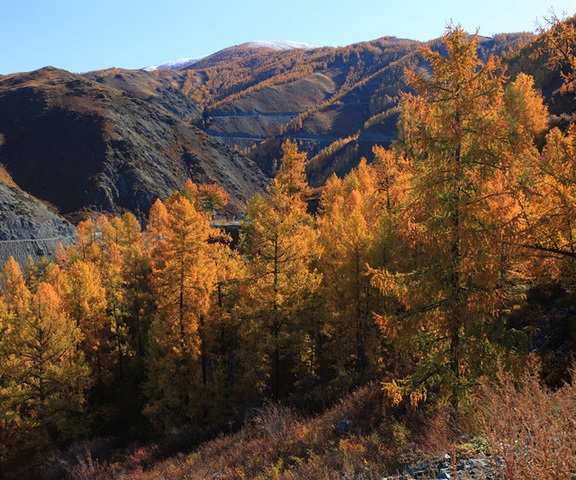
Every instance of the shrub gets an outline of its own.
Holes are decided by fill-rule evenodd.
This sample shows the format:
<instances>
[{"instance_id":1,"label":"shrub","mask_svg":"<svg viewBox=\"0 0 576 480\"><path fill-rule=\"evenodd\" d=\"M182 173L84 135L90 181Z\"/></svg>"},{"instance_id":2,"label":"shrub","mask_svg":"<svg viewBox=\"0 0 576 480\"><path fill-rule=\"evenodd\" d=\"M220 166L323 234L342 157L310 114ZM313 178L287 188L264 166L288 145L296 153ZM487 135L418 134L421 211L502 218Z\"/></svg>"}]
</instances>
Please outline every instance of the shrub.
<instances>
[{"instance_id":1,"label":"shrub","mask_svg":"<svg viewBox=\"0 0 576 480\"><path fill-rule=\"evenodd\" d=\"M555 391L548 390L540 381L540 372L534 363L521 378L516 378L510 373L501 370L496 383L490 384L486 383L483 387L482 417L483 435L491 451L495 453L500 461L495 463L505 478L510 480L521 479L537 479L542 478L563 480L573 478L576 472L576 386L567 384Z\"/></svg>"}]
</instances>

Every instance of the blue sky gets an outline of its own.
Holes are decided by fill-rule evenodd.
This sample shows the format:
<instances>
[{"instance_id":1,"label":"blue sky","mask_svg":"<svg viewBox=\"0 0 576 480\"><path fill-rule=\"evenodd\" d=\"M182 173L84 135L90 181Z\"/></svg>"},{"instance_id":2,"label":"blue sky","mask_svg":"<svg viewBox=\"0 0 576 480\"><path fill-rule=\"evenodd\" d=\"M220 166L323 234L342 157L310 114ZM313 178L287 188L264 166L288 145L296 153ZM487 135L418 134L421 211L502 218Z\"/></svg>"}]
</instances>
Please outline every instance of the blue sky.
<instances>
[{"instance_id":1,"label":"blue sky","mask_svg":"<svg viewBox=\"0 0 576 480\"><path fill-rule=\"evenodd\" d=\"M420 40L428 40L441 36L450 21L460 24L470 32L479 27L482 35L490 36L497 33L535 30L537 22L553 9L558 14L575 15L576 0L314 0L22 0L0 0L0 74L32 70L49 65L77 72L113 67L139 68L180 58L204 56L226 47L253 40L290 40L322 45L341 46L389 35Z\"/></svg>"}]
</instances>

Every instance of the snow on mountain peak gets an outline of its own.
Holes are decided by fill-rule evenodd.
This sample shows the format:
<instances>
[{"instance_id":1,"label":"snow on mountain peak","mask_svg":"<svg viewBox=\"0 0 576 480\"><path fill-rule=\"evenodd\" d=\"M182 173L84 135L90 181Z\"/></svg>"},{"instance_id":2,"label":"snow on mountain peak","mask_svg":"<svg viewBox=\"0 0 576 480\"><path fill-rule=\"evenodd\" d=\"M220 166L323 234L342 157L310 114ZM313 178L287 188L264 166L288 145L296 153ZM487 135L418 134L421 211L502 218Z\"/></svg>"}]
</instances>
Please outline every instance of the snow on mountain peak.
<instances>
[{"instance_id":1,"label":"snow on mountain peak","mask_svg":"<svg viewBox=\"0 0 576 480\"><path fill-rule=\"evenodd\" d=\"M320 48L316 45L302 42L298 42L286 40L280 41L264 41L258 40L245 43L240 45L255 48L264 48L278 51L296 49L309 49ZM183 69L206 57L196 57L194 58L183 58L158 65L148 66L141 69L148 72L166 68L177 70Z\"/></svg>"},{"instance_id":2,"label":"snow on mountain peak","mask_svg":"<svg viewBox=\"0 0 576 480\"><path fill-rule=\"evenodd\" d=\"M252 41L245 44L244 45L252 47L261 48L266 48L274 50L306 49L310 49L319 48L318 46L311 44L302 42L298 42L286 40L280 41L264 41L259 40L255 41Z\"/></svg>"},{"instance_id":3,"label":"snow on mountain peak","mask_svg":"<svg viewBox=\"0 0 576 480\"><path fill-rule=\"evenodd\" d=\"M178 69L186 67L192 65L204 57L196 57L194 58L183 58L165 63L163 64L145 67L141 70L149 71L153 71L165 68L174 69Z\"/></svg>"}]
</instances>

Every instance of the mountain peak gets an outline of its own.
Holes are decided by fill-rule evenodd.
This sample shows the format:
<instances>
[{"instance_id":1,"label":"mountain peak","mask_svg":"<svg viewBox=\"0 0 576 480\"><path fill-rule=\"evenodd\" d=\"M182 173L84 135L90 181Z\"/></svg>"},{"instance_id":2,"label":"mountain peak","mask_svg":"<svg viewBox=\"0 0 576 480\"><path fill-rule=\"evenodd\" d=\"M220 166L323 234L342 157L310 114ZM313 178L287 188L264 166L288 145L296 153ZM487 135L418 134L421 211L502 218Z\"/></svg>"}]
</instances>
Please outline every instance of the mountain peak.
<instances>
[{"instance_id":1,"label":"mountain peak","mask_svg":"<svg viewBox=\"0 0 576 480\"><path fill-rule=\"evenodd\" d=\"M320 48L316 45L302 42L297 42L288 40L276 41L269 41L258 40L254 41L248 42L242 45L243 46L258 48L265 48L275 50L305 49L309 49Z\"/></svg>"},{"instance_id":2,"label":"mountain peak","mask_svg":"<svg viewBox=\"0 0 576 480\"><path fill-rule=\"evenodd\" d=\"M279 51L297 49L312 49L319 48L319 46L303 42L299 42L287 40L277 41L271 41L257 40L255 41L247 42L237 46L238 47L257 48L273 50ZM171 69L178 70L187 68L205 57L195 57L191 58L183 58L157 65L148 66L141 69L145 71L153 71L161 69Z\"/></svg>"},{"instance_id":3,"label":"mountain peak","mask_svg":"<svg viewBox=\"0 0 576 480\"><path fill-rule=\"evenodd\" d=\"M195 63L203 57L195 57L193 58L182 58L161 64L158 65L148 66L141 69L148 72L166 68L171 69L178 69L185 68Z\"/></svg>"}]
</instances>

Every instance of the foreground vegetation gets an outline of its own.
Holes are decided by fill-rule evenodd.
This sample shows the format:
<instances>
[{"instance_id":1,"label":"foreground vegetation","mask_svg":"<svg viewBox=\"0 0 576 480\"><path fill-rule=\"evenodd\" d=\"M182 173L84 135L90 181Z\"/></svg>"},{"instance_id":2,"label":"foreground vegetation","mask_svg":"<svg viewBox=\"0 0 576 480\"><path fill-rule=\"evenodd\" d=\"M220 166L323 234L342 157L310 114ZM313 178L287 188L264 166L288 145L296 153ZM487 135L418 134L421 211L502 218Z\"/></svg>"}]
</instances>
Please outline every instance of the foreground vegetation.
<instances>
[{"instance_id":1,"label":"foreground vegetation","mask_svg":"<svg viewBox=\"0 0 576 480\"><path fill-rule=\"evenodd\" d=\"M228 423L231 430L251 407L261 412L240 432L208 443L190 456L143 473L137 455L148 456L147 449L132 453L132 478L205 478L216 474L229 478L288 478L373 477L402 467L404 455L430 445L454 448L454 434L482 435L490 451L504 461L507 478L522 478L524 465L537 464L561 477L575 469L563 452L573 453L570 418L576 405L572 386L548 393L533 375L525 376L529 330L523 332L509 321L535 285L556 284L568 295L575 285L575 169L576 128L547 130L547 110L530 77L521 74L510 84L494 58L484 63L477 58L475 40L456 27L445 35L447 56L427 51L432 76L409 74L414 93L402 97L399 140L391 151L376 146L374 164L364 162L344 179L332 177L323 189L318 212L310 215L306 200L310 195L304 172L306 159L293 142L284 143L280 169L268 191L249 202L238 249L231 249L225 234L209 223L227 198L219 188L187 183L181 191L153 206L144 232L133 215L89 219L78 225L78 244L59 250L56 263L31 263L23 270L11 259L0 273L0 460L6 474L20 477L55 451L83 438L115 435L123 444L194 424L206 437ZM121 475L124 467L95 465L87 456L77 475ZM518 405L542 406L521 419ZM337 404L334 400L363 385L369 385ZM487 415L472 415L479 398ZM548 420L547 433L534 434L535 427ZM351 416L350 424L341 432L334 426ZM574 80L566 66L564 80L568 89ZM263 399L293 405L287 408Z\"/></svg>"},{"instance_id":2,"label":"foreground vegetation","mask_svg":"<svg viewBox=\"0 0 576 480\"><path fill-rule=\"evenodd\" d=\"M130 451L107 461L100 460L87 450L72 458L59 457L52 462L53 474L67 473L73 479L200 479L213 478L236 479L398 479L418 470L421 478L436 478L441 466L456 478L569 479L576 469L574 440L576 432L573 420L576 410L576 392L573 386L567 385L554 392L542 386L538 369L517 378L500 370L495 383L482 382L478 398L481 407L463 411L457 430L445 421L450 412L439 406L427 411L407 411L389 406L377 384L372 384L344 397L338 404L321 415L306 419L300 416L292 409L270 403L256 412L239 432L220 436L187 455L179 455L167 460L158 460L158 444ZM462 470L463 459L476 459L479 469ZM344 418L349 422L349 429L342 430L338 428Z\"/></svg>"}]
</instances>

